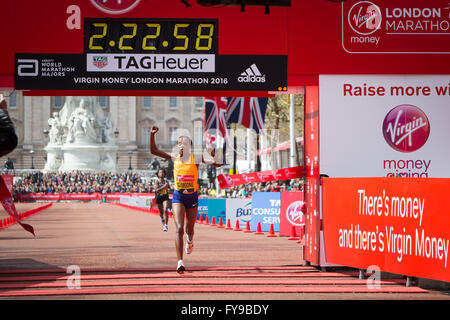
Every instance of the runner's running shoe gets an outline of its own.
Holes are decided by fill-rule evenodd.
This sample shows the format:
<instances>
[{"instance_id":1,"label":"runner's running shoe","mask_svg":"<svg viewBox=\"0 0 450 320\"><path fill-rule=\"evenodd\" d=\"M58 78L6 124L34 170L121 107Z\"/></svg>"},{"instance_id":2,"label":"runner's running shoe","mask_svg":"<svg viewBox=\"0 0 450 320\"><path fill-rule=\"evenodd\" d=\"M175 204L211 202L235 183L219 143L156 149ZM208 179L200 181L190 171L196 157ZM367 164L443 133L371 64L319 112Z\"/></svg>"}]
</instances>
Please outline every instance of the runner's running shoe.
<instances>
[{"instance_id":1,"label":"runner's running shoe","mask_svg":"<svg viewBox=\"0 0 450 320\"><path fill-rule=\"evenodd\" d=\"M182 274L184 273L185 269L184 265L182 260L180 260L178 261L177 270L176 269L177 273Z\"/></svg>"},{"instance_id":2,"label":"runner's running shoe","mask_svg":"<svg viewBox=\"0 0 450 320\"><path fill-rule=\"evenodd\" d=\"M187 254L191 254L193 250L194 246L194 242L192 241L186 241L185 248L186 255Z\"/></svg>"}]
</instances>

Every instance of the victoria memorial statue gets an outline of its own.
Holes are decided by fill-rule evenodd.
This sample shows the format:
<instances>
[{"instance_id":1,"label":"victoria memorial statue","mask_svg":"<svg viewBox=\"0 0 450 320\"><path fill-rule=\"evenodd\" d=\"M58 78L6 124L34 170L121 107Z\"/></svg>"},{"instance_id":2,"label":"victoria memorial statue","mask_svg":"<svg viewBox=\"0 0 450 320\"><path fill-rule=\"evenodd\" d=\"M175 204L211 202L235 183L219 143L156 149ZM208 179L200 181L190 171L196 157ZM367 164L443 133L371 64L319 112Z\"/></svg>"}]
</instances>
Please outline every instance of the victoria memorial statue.
<instances>
[{"instance_id":1,"label":"victoria memorial statue","mask_svg":"<svg viewBox=\"0 0 450 320\"><path fill-rule=\"evenodd\" d=\"M54 112L52 117L47 121L50 128L48 134L49 142L45 149L47 153L47 161L43 172L70 171L78 170L83 171L100 171L113 172L117 171L117 151L116 140L112 124L109 113L105 113L97 103L95 97L76 97L68 96L63 107L59 112Z\"/></svg>"}]
</instances>

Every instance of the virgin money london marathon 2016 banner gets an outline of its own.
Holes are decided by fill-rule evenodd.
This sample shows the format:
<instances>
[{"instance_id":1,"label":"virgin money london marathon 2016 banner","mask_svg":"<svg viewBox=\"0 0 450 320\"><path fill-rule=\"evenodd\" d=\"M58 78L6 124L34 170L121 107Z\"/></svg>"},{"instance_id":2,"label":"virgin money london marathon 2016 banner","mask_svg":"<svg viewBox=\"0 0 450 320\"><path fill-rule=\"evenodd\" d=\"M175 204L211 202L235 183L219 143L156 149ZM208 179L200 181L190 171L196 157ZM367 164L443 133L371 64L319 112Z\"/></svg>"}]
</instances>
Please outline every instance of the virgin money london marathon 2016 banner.
<instances>
[{"instance_id":1,"label":"virgin money london marathon 2016 banner","mask_svg":"<svg viewBox=\"0 0 450 320\"><path fill-rule=\"evenodd\" d=\"M261 231L268 232L271 224L273 224L275 232L279 232L280 226L280 205L281 201L280 196L280 192L252 192L252 214L250 222L250 227L252 231L256 231L257 225L259 221L261 224Z\"/></svg>"},{"instance_id":2,"label":"virgin money london marathon 2016 banner","mask_svg":"<svg viewBox=\"0 0 450 320\"><path fill-rule=\"evenodd\" d=\"M325 75L319 77L320 133L320 172L331 177L389 177L393 176L410 177L450 177L450 144L448 140L450 136L450 75Z\"/></svg>"}]
</instances>

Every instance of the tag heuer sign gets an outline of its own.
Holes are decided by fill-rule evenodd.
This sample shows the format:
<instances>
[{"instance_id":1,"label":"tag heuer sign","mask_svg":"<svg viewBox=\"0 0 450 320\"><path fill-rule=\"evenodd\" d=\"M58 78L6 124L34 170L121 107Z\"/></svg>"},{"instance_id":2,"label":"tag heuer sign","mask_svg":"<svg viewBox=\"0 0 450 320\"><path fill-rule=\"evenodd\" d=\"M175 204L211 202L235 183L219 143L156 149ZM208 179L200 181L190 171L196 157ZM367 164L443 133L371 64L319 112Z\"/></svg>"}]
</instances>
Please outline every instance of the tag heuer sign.
<instances>
[{"instance_id":1,"label":"tag heuer sign","mask_svg":"<svg viewBox=\"0 0 450 320\"><path fill-rule=\"evenodd\" d=\"M287 87L287 55L225 55L195 54L125 54L121 53L113 54L109 53L101 54L69 54L15 53L15 90L158 90L191 91L198 90L263 91L275 91ZM237 78L242 77L243 70L250 81L239 82ZM257 81L259 77L266 81Z\"/></svg>"},{"instance_id":2,"label":"tag heuer sign","mask_svg":"<svg viewBox=\"0 0 450 320\"><path fill-rule=\"evenodd\" d=\"M108 64L108 57L106 56L94 56L93 59L93 65L100 69L104 67Z\"/></svg>"}]
</instances>

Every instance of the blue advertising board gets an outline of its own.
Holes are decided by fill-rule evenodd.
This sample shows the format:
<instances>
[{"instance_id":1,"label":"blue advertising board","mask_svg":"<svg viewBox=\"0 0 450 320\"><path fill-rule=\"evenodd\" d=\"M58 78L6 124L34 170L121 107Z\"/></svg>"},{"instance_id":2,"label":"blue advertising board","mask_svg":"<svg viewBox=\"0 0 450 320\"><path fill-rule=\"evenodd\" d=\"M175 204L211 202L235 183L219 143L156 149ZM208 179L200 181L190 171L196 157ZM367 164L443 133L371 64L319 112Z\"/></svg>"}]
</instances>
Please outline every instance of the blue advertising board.
<instances>
[{"instance_id":1,"label":"blue advertising board","mask_svg":"<svg viewBox=\"0 0 450 320\"><path fill-rule=\"evenodd\" d=\"M279 232L280 228L280 207L281 199L280 192L252 192L252 213L250 221L250 225L251 231L256 231L257 225L259 221L261 224L261 232L268 232L272 223L275 232Z\"/></svg>"},{"instance_id":2,"label":"blue advertising board","mask_svg":"<svg viewBox=\"0 0 450 320\"><path fill-rule=\"evenodd\" d=\"M199 220L201 215L203 216L203 221L205 220L206 216L207 214L208 216L208 199L199 198L198 201L198 205L197 220Z\"/></svg>"},{"instance_id":3,"label":"blue advertising board","mask_svg":"<svg viewBox=\"0 0 450 320\"><path fill-rule=\"evenodd\" d=\"M220 223L219 222L219 218L222 217L223 224L224 223L226 223L226 199L207 199L208 213L207 211L209 221L210 223L212 222L212 218L215 217L216 224Z\"/></svg>"}]
</instances>

